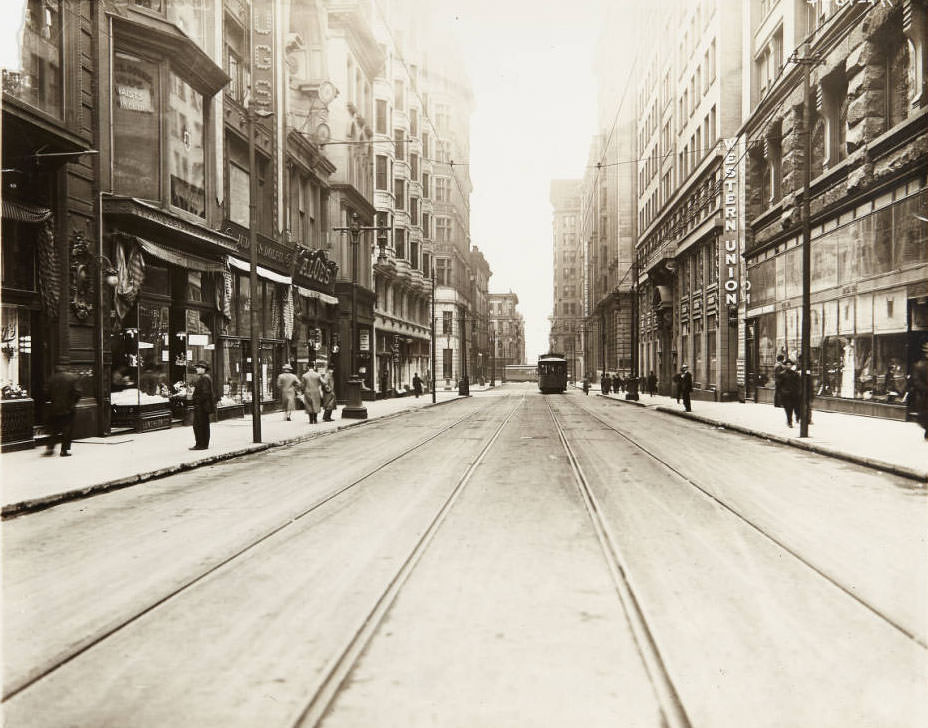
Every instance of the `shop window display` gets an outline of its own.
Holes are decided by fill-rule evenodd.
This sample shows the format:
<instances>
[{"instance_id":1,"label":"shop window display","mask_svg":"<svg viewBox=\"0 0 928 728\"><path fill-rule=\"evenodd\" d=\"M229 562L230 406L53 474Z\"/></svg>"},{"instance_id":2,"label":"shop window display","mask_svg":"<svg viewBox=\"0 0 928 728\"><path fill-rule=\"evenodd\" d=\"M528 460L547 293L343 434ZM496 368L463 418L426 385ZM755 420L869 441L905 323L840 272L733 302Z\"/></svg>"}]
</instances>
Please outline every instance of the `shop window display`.
<instances>
[{"instance_id":1,"label":"shop window display","mask_svg":"<svg viewBox=\"0 0 928 728\"><path fill-rule=\"evenodd\" d=\"M30 398L31 382L32 350L31 320L30 311L26 307L4 304L0 310L0 330L2 337L0 344L0 386L3 400Z\"/></svg>"},{"instance_id":2,"label":"shop window display","mask_svg":"<svg viewBox=\"0 0 928 728\"><path fill-rule=\"evenodd\" d=\"M244 363L242 341L238 339L223 339L220 346L221 368L224 377L220 394L219 407L237 406L242 404L244 399L243 394L246 386L244 374Z\"/></svg>"}]
</instances>

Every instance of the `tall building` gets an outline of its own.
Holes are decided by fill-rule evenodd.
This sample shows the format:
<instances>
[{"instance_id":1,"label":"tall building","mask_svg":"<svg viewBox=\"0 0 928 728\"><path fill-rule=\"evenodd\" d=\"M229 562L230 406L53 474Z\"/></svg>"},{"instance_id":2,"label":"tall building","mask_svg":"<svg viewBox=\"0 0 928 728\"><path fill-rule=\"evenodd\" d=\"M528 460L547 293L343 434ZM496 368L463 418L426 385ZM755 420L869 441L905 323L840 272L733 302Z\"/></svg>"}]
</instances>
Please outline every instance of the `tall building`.
<instances>
[{"instance_id":1,"label":"tall building","mask_svg":"<svg viewBox=\"0 0 928 728\"><path fill-rule=\"evenodd\" d=\"M737 139L741 118L742 4L713 0L695 3L672 0L643 12L638 30L643 41L638 51L638 81L634 90L637 109L637 212L639 372L655 371L661 393L670 393L672 376L686 363L694 376L694 398L734 399L743 385L743 372L738 366L739 317L738 310L742 276L737 224L732 228L733 207L722 202L739 191L726 183L739 154L737 143L731 150L726 142ZM733 285L735 298L725 296ZM735 251L723 249L733 243Z\"/></svg>"},{"instance_id":2,"label":"tall building","mask_svg":"<svg viewBox=\"0 0 928 728\"><path fill-rule=\"evenodd\" d=\"M579 233L581 180L552 180L550 187L550 199L553 210L552 228L553 244L553 311L550 321L549 350L564 354L568 361L568 376L572 379L581 379L586 370L584 366L583 301L584 269Z\"/></svg>"},{"instance_id":3,"label":"tall building","mask_svg":"<svg viewBox=\"0 0 928 728\"><path fill-rule=\"evenodd\" d=\"M494 367L493 378L505 380L505 366L510 365L526 364L524 319L517 309L519 301L518 295L511 291L507 293L489 293L489 327L491 334L491 362Z\"/></svg>"},{"instance_id":4,"label":"tall building","mask_svg":"<svg viewBox=\"0 0 928 728\"><path fill-rule=\"evenodd\" d=\"M744 182L745 258L750 289L743 311L747 321L744 344L748 395L765 402L773 399L772 371L778 352L796 359L800 351L802 312L802 248L801 201L804 161L803 113L808 112L812 132L809 162L811 229L811 375L815 406L904 419L906 378L928 338L928 206L928 138L926 132L928 27L925 2L903 0L893 3L795 3L782 1L750 6L745 24L743 104L748 145ZM794 49L817 62L810 70L810 95L804 97L803 67L789 61Z\"/></svg>"}]
</instances>

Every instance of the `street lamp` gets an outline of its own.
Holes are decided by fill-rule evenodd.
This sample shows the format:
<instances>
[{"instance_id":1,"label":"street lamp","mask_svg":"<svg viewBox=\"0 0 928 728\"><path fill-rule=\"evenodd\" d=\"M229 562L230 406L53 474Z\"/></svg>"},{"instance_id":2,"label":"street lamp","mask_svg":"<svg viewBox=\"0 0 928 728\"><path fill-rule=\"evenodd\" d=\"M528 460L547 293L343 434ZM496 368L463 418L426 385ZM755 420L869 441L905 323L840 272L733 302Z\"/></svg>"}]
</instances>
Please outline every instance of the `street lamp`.
<instances>
[{"instance_id":1,"label":"street lamp","mask_svg":"<svg viewBox=\"0 0 928 728\"><path fill-rule=\"evenodd\" d=\"M362 402L361 395L361 389L362 381L358 374L358 334L357 315L358 251L361 231L378 231L378 245L382 252L385 248L387 227L381 226L362 226L357 211L351 214L351 220L348 227L334 227L333 231L349 232L352 249L352 286L351 309L350 359L351 371L347 382L348 392L347 398L348 402L342 411L342 418L357 419L367 419L367 411Z\"/></svg>"}]
</instances>

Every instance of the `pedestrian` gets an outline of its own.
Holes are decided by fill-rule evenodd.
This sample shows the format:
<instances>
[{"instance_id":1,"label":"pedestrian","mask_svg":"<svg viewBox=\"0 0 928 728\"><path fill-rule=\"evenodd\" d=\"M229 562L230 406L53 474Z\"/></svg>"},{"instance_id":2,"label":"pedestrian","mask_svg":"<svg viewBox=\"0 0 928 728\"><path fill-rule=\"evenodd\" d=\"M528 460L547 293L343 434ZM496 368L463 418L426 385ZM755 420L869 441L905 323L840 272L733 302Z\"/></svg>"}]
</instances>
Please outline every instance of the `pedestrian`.
<instances>
[{"instance_id":1,"label":"pedestrian","mask_svg":"<svg viewBox=\"0 0 928 728\"><path fill-rule=\"evenodd\" d=\"M601 394L608 395L610 391L611 380L607 372L603 372L601 379Z\"/></svg>"},{"instance_id":2,"label":"pedestrian","mask_svg":"<svg viewBox=\"0 0 928 728\"><path fill-rule=\"evenodd\" d=\"M780 389L780 384L784 370L787 368L784 362L784 354L778 354L776 358L776 363L773 370L774 386L774 406L779 407L783 406L781 401L782 397Z\"/></svg>"},{"instance_id":3,"label":"pedestrian","mask_svg":"<svg viewBox=\"0 0 928 728\"><path fill-rule=\"evenodd\" d=\"M191 399L193 405L195 445L189 450L204 450L208 448L210 437L210 416L215 410L215 401L211 379L208 373L209 365L205 360L200 360L195 365L196 378Z\"/></svg>"},{"instance_id":4,"label":"pedestrian","mask_svg":"<svg viewBox=\"0 0 928 728\"><path fill-rule=\"evenodd\" d=\"M614 374L612 382L612 391L617 394L624 389L624 383L622 378L618 372Z\"/></svg>"},{"instance_id":5,"label":"pedestrian","mask_svg":"<svg viewBox=\"0 0 928 728\"><path fill-rule=\"evenodd\" d=\"M681 370L680 376L679 393L683 400L685 411L691 412L691 392L693 388L693 382L692 375L688 369L688 365L684 363Z\"/></svg>"},{"instance_id":6,"label":"pedestrian","mask_svg":"<svg viewBox=\"0 0 928 728\"><path fill-rule=\"evenodd\" d=\"M416 398L420 397L422 393L423 389L423 383L417 372L413 374L414 376L412 381L414 393Z\"/></svg>"},{"instance_id":7,"label":"pedestrian","mask_svg":"<svg viewBox=\"0 0 928 728\"><path fill-rule=\"evenodd\" d=\"M322 378L315 368L310 367L304 374L302 378L304 403L306 411L308 415L310 424L316 424L318 421L317 416L321 409L322 399Z\"/></svg>"},{"instance_id":8,"label":"pedestrian","mask_svg":"<svg viewBox=\"0 0 928 728\"><path fill-rule=\"evenodd\" d=\"M588 396L590 388L590 383L589 376L584 376L582 384L583 393Z\"/></svg>"},{"instance_id":9,"label":"pedestrian","mask_svg":"<svg viewBox=\"0 0 928 728\"><path fill-rule=\"evenodd\" d=\"M681 376L680 372L676 372L672 377L673 391L673 395L676 399L676 403L679 404L681 395Z\"/></svg>"},{"instance_id":10,"label":"pedestrian","mask_svg":"<svg viewBox=\"0 0 928 728\"><path fill-rule=\"evenodd\" d=\"M53 456L56 442L61 439L60 457L71 457L70 451L75 413L75 407L81 396L77 375L67 371L62 365L56 365L54 374L49 378L46 387L49 405L47 410L49 438L46 447L45 456Z\"/></svg>"},{"instance_id":11,"label":"pedestrian","mask_svg":"<svg viewBox=\"0 0 928 728\"><path fill-rule=\"evenodd\" d=\"M922 357L912 367L909 386L913 394L913 409L916 416L916 420L924 429L924 438L928 441L928 340L922 344Z\"/></svg>"},{"instance_id":12,"label":"pedestrian","mask_svg":"<svg viewBox=\"0 0 928 728\"><path fill-rule=\"evenodd\" d=\"M780 373L777 388L779 392L781 405L785 410L788 427L793 428L793 416L798 423L800 419L800 376L791 360L787 358L783 363L783 368Z\"/></svg>"},{"instance_id":13,"label":"pedestrian","mask_svg":"<svg viewBox=\"0 0 928 728\"><path fill-rule=\"evenodd\" d=\"M277 379L277 387L280 392L285 415L285 420L290 422L292 413L296 405L296 395L300 385L299 378L293 372L292 367L288 362L281 367L281 373Z\"/></svg>"},{"instance_id":14,"label":"pedestrian","mask_svg":"<svg viewBox=\"0 0 928 728\"><path fill-rule=\"evenodd\" d=\"M657 378L655 373L652 369L647 377L647 386L649 394L651 397L655 396L657 388Z\"/></svg>"},{"instance_id":15,"label":"pedestrian","mask_svg":"<svg viewBox=\"0 0 928 728\"><path fill-rule=\"evenodd\" d=\"M324 415L323 421L332 422L332 412L337 408L334 379L334 372L331 368L327 368L321 375L322 407Z\"/></svg>"}]
</instances>

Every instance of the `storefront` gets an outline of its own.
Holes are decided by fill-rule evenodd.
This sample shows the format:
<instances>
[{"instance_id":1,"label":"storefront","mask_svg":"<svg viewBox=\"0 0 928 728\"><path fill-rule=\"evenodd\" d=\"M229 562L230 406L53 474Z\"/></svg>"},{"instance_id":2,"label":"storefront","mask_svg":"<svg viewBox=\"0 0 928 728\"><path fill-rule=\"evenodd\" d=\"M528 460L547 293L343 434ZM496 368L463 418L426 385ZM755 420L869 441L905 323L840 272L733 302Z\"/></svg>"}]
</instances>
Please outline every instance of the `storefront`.
<instances>
[{"instance_id":1,"label":"storefront","mask_svg":"<svg viewBox=\"0 0 928 728\"><path fill-rule=\"evenodd\" d=\"M141 432L166 428L185 419L188 393L192 392L195 361L206 360L215 369L216 330L221 313L217 292L221 289L226 263L218 258L210 259L188 253L135 236L116 233L113 237L115 260L119 281L115 292L113 325L110 337L111 373L111 428L133 428Z\"/></svg>"},{"instance_id":2,"label":"storefront","mask_svg":"<svg viewBox=\"0 0 928 728\"><path fill-rule=\"evenodd\" d=\"M338 268L337 264L329 259L325 251L300 248L297 253L296 263L294 267L294 319L293 332L289 348L289 359L298 377L309 368L318 364L337 371L341 355L341 340L337 327L338 298L334 294L335 280Z\"/></svg>"},{"instance_id":3,"label":"storefront","mask_svg":"<svg viewBox=\"0 0 928 728\"><path fill-rule=\"evenodd\" d=\"M811 363L814 406L904 419L908 397L906 379L928 336L928 227L922 219L928 202L928 192L912 182L879 206L871 201L813 229L811 245ZM748 354L759 401L773 401L773 371L778 353L797 360L801 349L801 241L795 238L748 259L751 299L748 311Z\"/></svg>"}]
</instances>

